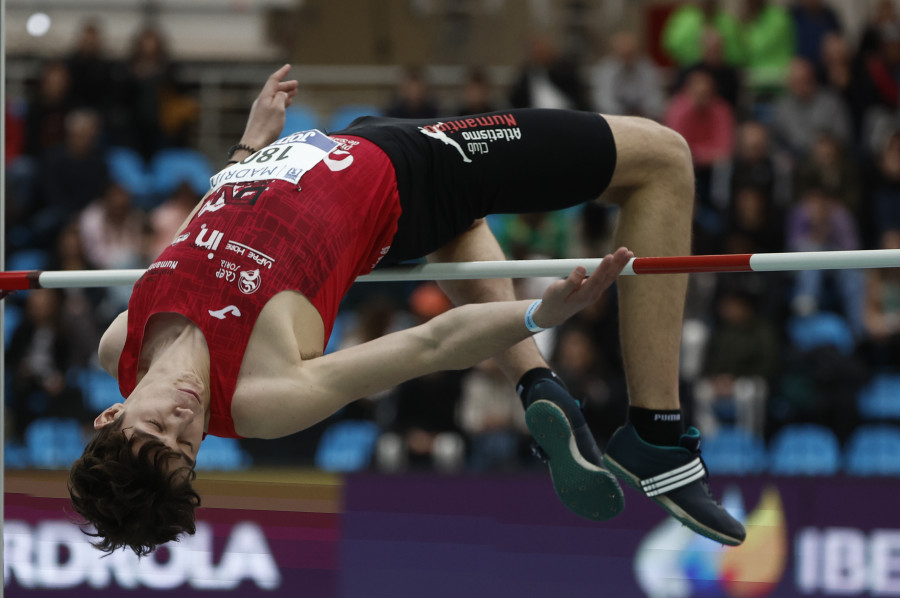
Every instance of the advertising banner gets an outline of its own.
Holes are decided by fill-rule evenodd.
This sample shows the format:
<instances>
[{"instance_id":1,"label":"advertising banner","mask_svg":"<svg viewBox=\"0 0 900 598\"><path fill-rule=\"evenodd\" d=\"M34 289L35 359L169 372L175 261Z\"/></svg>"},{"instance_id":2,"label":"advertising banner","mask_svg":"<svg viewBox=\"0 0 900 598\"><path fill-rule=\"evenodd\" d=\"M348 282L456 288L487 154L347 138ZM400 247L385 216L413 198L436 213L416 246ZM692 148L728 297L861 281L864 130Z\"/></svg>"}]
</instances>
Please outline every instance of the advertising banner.
<instances>
[{"instance_id":1,"label":"advertising banner","mask_svg":"<svg viewBox=\"0 0 900 598\"><path fill-rule=\"evenodd\" d=\"M545 473L475 476L353 474L340 479L311 472L279 472L247 478L198 479L205 506L198 511L197 533L142 559L123 551L103 559L75 525L65 492L64 473L18 474L7 479L4 580L6 596L75 595L121 596L202 595L387 598L599 596L673 598L691 597L900 596L900 479L717 477L712 491L748 528L748 540L739 548L727 548L697 536L670 518L652 502L626 487L626 509L618 518L600 524L582 520L562 507Z\"/></svg>"},{"instance_id":2,"label":"advertising banner","mask_svg":"<svg viewBox=\"0 0 900 598\"><path fill-rule=\"evenodd\" d=\"M313 473L280 472L272 474L241 474L247 479L206 477L195 484L204 502L197 512L197 533L161 547L152 555L140 559L129 551L118 551L105 559L73 522L77 520L66 494L65 471L7 475L4 538L4 580L6 596L211 596L296 596L301 595L328 598L337 595L337 581L341 486L339 478Z\"/></svg>"},{"instance_id":3,"label":"advertising banner","mask_svg":"<svg viewBox=\"0 0 900 598\"><path fill-rule=\"evenodd\" d=\"M716 477L712 490L725 506L748 526L748 539L741 547L727 548L696 535L669 517L651 501L626 487L626 508L618 518L602 523L586 522L562 508L546 476L446 478L429 476L396 478L359 475L348 477L343 521L340 579L341 596L394 598L480 596L650 596L654 598L826 596L900 596L900 479Z\"/></svg>"}]
</instances>

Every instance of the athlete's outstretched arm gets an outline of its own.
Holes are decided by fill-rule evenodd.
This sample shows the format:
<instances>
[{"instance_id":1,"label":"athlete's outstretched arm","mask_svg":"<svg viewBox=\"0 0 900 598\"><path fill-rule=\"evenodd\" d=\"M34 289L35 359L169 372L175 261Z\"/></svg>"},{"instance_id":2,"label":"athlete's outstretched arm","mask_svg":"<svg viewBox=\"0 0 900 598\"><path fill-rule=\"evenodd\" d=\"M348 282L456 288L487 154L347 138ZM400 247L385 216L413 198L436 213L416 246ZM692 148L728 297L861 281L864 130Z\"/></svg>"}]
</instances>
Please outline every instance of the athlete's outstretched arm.
<instances>
[{"instance_id":1,"label":"athlete's outstretched arm","mask_svg":"<svg viewBox=\"0 0 900 598\"><path fill-rule=\"evenodd\" d=\"M453 309L419 326L394 333L372 341L301 363L281 378L251 381L252 387L240 391L264 396L275 417L260 425L266 429L238 430L243 435L266 438L280 437L302 430L325 418L353 400L393 387L404 381L436 371L470 367L532 335L525 325L524 318L531 301L510 301L467 305ZM549 287L533 317L536 324L543 327L556 326L597 300L616 279L633 254L622 247L612 256L608 256L591 276L581 267ZM245 419L235 412L235 421ZM247 420L259 421L256 416Z\"/></svg>"},{"instance_id":2,"label":"athlete's outstretched arm","mask_svg":"<svg viewBox=\"0 0 900 598\"><path fill-rule=\"evenodd\" d=\"M285 64L269 77L252 105L245 130L240 143L258 150L268 145L276 140L285 126L286 110L291 104L298 91L298 80L284 80L291 68L289 64ZM233 159L240 160L248 156L250 152L239 150L233 155Z\"/></svg>"}]
</instances>

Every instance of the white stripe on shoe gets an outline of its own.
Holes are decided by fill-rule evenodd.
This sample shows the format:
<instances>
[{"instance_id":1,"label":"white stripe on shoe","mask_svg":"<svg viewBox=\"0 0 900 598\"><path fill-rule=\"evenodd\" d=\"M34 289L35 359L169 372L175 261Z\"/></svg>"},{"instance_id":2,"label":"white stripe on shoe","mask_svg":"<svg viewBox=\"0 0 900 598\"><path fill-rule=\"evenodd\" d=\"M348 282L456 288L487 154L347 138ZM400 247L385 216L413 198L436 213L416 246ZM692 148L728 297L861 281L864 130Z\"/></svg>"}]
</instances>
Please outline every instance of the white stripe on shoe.
<instances>
[{"instance_id":1,"label":"white stripe on shoe","mask_svg":"<svg viewBox=\"0 0 900 598\"><path fill-rule=\"evenodd\" d=\"M689 484L701 478L705 475L705 470L701 460L696 458L687 464L665 473L640 481L641 488L648 497L651 497L666 493Z\"/></svg>"}]
</instances>

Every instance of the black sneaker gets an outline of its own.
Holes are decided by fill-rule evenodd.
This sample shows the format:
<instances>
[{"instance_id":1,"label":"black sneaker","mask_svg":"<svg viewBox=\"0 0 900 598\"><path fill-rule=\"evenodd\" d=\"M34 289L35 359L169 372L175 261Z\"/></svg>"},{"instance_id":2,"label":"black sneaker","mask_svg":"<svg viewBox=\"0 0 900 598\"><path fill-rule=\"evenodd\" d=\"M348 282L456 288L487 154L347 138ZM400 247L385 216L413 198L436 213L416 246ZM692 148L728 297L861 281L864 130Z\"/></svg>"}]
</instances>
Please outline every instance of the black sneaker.
<instances>
[{"instance_id":1,"label":"black sneaker","mask_svg":"<svg viewBox=\"0 0 900 598\"><path fill-rule=\"evenodd\" d=\"M597 521L609 519L619 514L624 506L624 496L616 479L602 464L602 455L582 414L579 403L559 384L550 379L535 382L528 391L530 405L526 411L526 424L540 448L535 453L548 463L555 491L562 502L572 511L582 517Z\"/></svg>"},{"instance_id":2,"label":"black sneaker","mask_svg":"<svg viewBox=\"0 0 900 598\"><path fill-rule=\"evenodd\" d=\"M681 436L678 446L672 447L652 445L642 440L629 422L617 430L610 440L603 461L608 468L624 481L659 504L675 518L697 533L724 544L735 546L743 542L746 535L743 525L735 519L711 496L708 485L708 474L700 453L700 433L694 426Z\"/></svg>"}]
</instances>

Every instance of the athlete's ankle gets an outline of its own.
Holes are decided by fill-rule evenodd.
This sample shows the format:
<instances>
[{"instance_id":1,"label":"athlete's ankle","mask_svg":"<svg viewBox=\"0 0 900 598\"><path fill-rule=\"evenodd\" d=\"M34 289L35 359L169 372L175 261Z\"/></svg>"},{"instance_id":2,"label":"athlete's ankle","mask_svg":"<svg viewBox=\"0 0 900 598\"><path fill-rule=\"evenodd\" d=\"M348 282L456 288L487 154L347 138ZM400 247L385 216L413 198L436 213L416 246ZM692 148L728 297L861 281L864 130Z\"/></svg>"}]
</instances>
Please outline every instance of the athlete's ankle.
<instances>
[{"instance_id":1,"label":"athlete's ankle","mask_svg":"<svg viewBox=\"0 0 900 598\"><path fill-rule=\"evenodd\" d=\"M628 418L640 438L650 444L662 446L677 446L681 436L684 432L683 423L680 410L663 410L647 409L633 406L629 407Z\"/></svg>"},{"instance_id":2,"label":"athlete's ankle","mask_svg":"<svg viewBox=\"0 0 900 598\"><path fill-rule=\"evenodd\" d=\"M530 392L536 384L542 381L552 380L568 392L568 388L559 376L549 368L543 367L537 367L526 372L519 380L516 385L516 391L526 410L534 400L534 395Z\"/></svg>"}]
</instances>

